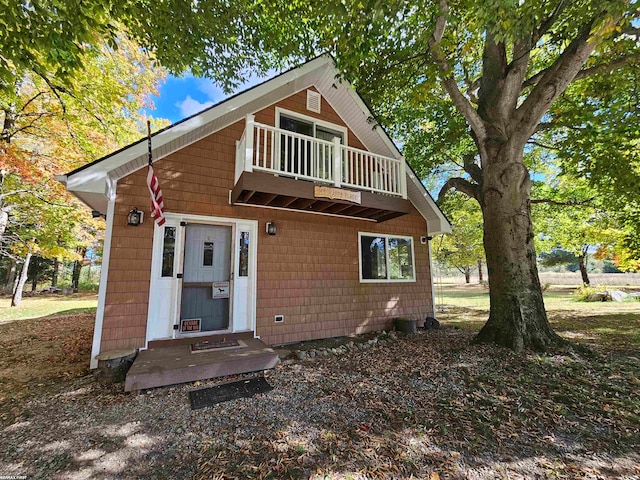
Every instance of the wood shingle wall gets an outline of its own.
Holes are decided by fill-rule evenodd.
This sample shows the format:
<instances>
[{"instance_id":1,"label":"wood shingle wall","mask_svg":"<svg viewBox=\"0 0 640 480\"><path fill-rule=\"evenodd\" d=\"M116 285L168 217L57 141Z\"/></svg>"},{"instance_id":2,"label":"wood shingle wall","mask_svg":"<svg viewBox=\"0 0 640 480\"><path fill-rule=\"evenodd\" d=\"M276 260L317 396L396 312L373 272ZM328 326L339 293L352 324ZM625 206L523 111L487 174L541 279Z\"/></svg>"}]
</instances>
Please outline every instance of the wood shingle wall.
<instances>
[{"instance_id":1,"label":"wood shingle wall","mask_svg":"<svg viewBox=\"0 0 640 480\"><path fill-rule=\"evenodd\" d=\"M357 333L388 328L395 316L424 316L432 314L428 246L420 244L419 237L427 234L425 221L417 211L390 221L378 224L367 221L264 208L233 206L228 204L229 190L233 188L235 165L235 143L242 135L245 122L238 122L153 164L163 191L166 211L178 213L259 220L256 333L267 343L276 344ZM148 212L149 196L146 184L146 168L118 181L102 338L101 351L132 347L143 347L145 343L152 252L153 224ZM417 282L413 283L359 283L358 232L371 232L413 236ZM279 102L277 106L340 125L345 124L323 98L321 115L306 110L306 90ZM127 227L126 216L133 206L145 211L144 223L138 227ZM275 105L256 113L256 121L272 125L275 121ZM272 220L278 224L278 235L269 237L265 232L265 223ZM349 130L348 141L350 146L365 149L357 137ZM275 314L285 315L284 324L274 324Z\"/></svg>"}]
</instances>

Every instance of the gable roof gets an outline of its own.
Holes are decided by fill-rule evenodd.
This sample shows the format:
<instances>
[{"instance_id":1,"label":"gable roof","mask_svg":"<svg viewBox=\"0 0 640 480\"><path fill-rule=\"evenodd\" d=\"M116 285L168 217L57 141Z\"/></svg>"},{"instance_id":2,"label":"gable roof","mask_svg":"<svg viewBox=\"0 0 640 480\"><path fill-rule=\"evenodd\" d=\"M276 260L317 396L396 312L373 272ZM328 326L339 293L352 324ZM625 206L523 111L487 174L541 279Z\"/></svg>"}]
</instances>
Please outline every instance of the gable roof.
<instances>
[{"instance_id":1,"label":"gable roof","mask_svg":"<svg viewBox=\"0 0 640 480\"><path fill-rule=\"evenodd\" d=\"M385 156L400 158L401 153L383 128L371 124L372 114L365 102L347 82L338 80L339 74L331 57L323 55L224 100L200 112L152 134L153 156L154 161L161 159L244 118L247 114L254 113L310 86L315 87L360 140L367 150ZM77 197L95 210L105 212L112 187L120 179L147 165L148 152L146 138L141 139L108 155L57 178ZM450 224L413 170L407 167L407 197L426 220L429 234L446 233L451 230Z\"/></svg>"}]
</instances>

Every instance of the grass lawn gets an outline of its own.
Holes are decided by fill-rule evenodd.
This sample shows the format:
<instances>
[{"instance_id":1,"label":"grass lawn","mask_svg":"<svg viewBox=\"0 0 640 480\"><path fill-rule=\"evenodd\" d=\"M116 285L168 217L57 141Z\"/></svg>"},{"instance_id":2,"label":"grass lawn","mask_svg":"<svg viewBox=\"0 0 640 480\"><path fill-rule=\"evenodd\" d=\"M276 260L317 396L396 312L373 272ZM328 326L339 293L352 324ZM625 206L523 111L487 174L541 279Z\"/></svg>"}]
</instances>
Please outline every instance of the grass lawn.
<instances>
[{"instance_id":1,"label":"grass lawn","mask_svg":"<svg viewBox=\"0 0 640 480\"><path fill-rule=\"evenodd\" d=\"M602 350L632 350L640 348L640 301L632 302L579 302L573 294L575 287L563 286L552 286L543 295L549 319L554 329L565 338ZM488 289L475 285L446 284L437 287L436 302L438 306L438 319L448 324L464 329L476 331L480 329L488 317L489 303ZM640 286L635 289L640 292Z\"/></svg>"},{"instance_id":2,"label":"grass lawn","mask_svg":"<svg viewBox=\"0 0 640 480\"><path fill-rule=\"evenodd\" d=\"M40 295L32 297L24 297L21 303L18 307L11 307L11 297L0 298L0 324L15 320L29 319L59 314L60 315L69 315L81 313L95 313L97 305L97 295L80 293L69 295Z\"/></svg>"}]
</instances>

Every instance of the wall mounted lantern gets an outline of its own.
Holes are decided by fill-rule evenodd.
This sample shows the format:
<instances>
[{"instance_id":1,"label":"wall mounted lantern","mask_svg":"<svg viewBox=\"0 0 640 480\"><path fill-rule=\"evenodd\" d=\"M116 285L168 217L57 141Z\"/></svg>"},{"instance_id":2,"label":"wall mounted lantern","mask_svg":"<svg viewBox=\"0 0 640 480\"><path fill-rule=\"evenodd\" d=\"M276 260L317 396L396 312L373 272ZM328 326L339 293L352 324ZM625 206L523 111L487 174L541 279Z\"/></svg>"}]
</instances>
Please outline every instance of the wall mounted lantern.
<instances>
[{"instance_id":1,"label":"wall mounted lantern","mask_svg":"<svg viewBox=\"0 0 640 480\"><path fill-rule=\"evenodd\" d=\"M275 223L276 222L271 221L266 223L266 233L271 236L275 236L277 233L277 227Z\"/></svg>"},{"instance_id":2,"label":"wall mounted lantern","mask_svg":"<svg viewBox=\"0 0 640 480\"><path fill-rule=\"evenodd\" d=\"M127 216L127 224L130 226L137 226L143 223L143 212L138 210L135 206L129 213Z\"/></svg>"}]
</instances>

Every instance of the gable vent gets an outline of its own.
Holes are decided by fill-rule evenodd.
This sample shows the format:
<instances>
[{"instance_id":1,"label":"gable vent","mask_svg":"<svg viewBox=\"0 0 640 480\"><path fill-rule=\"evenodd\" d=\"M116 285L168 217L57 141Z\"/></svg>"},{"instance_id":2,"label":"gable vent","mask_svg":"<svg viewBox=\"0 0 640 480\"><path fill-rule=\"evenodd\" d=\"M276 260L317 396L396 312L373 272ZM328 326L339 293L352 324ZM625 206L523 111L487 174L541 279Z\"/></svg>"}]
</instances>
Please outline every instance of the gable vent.
<instances>
[{"instance_id":1,"label":"gable vent","mask_svg":"<svg viewBox=\"0 0 640 480\"><path fill-rule=\"evenodd\" d=\"M307 110L317 113L321 113L321 97L320 93L312 90L307 90Z\"/></svg>"}]
</instances>

